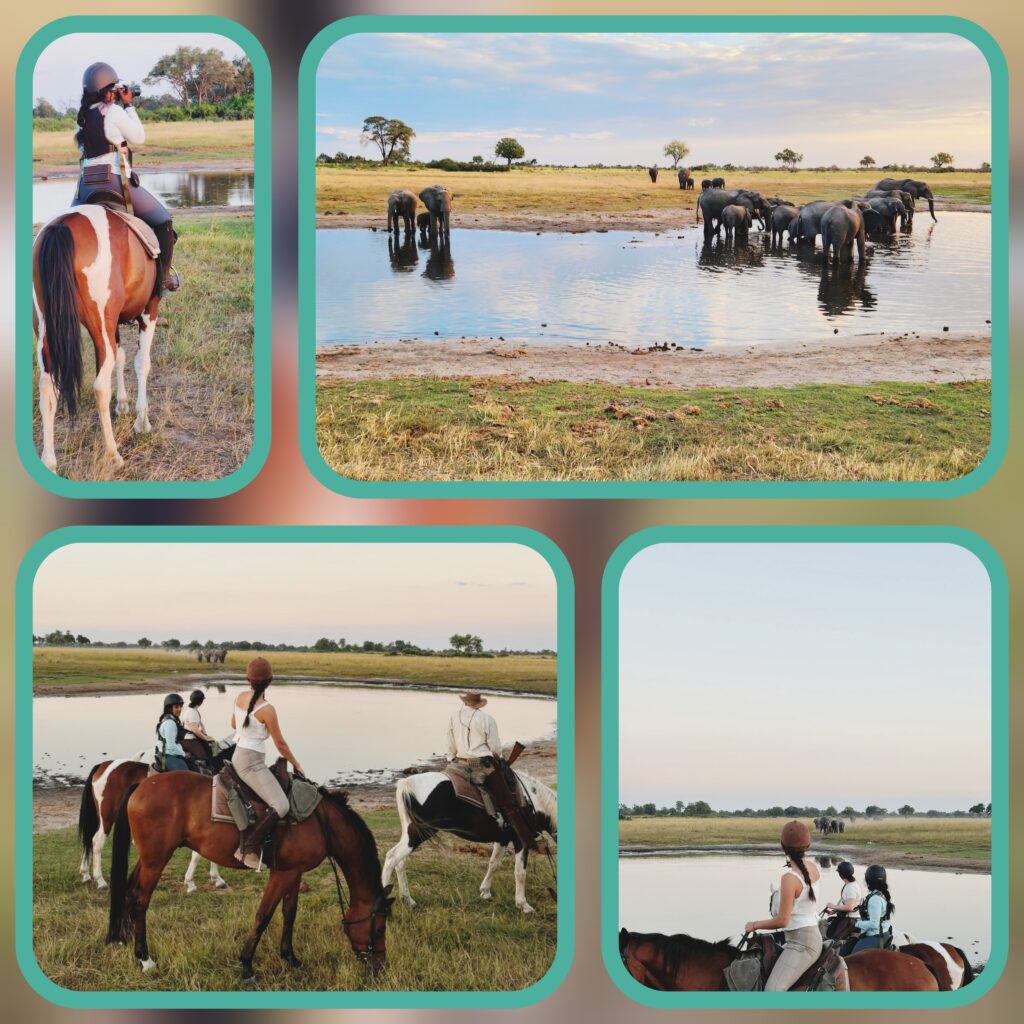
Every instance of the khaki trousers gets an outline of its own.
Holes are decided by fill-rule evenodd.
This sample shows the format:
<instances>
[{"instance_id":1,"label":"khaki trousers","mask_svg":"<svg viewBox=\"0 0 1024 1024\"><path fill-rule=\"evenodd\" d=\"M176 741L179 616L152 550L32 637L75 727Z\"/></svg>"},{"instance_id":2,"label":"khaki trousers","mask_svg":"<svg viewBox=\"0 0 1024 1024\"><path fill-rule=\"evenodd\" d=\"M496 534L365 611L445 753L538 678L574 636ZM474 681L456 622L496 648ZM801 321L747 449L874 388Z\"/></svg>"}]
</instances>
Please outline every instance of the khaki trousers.
<instances>
[{"instance_id":1,"label":"khaki trousers","mask_svg":"<svg viewBox=\"0 0 1024 1024\"><path fill-rule=\"evenodd\" d=\"M822 952L822 937L817 925L786 931L783 950L765 985L765 991L788 991L804 972L814 964Z\"/></svg>"},{"instance_id":2,"label":"khaki trousers","mask_svg":"<svg viewBox=\"0 0 1024 1024\"><path fill-rule=\"evenodd\" d=\"M289 809L289 801L266 764L265 754L245 748L237 747L232 757L232 763L241 779L249 786L283 819L288 813Z\"/></svg>"}]
</instances>

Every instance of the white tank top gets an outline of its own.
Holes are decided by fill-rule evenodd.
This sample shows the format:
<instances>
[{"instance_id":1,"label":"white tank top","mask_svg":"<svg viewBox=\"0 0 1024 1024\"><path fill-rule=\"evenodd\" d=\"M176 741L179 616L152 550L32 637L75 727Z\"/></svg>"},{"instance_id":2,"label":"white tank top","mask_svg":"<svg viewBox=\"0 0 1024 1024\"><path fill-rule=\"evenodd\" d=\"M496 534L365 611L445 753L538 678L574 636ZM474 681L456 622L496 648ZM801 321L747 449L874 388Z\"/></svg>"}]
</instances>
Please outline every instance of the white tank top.
<instances>
[{"instance_id":1,"label":"white tank top","mask_svg":"<svg viewBox=\"0 0 1024 1024\"><path fill-rule=\"evenodd\" d=\"M262 753L266 752L266 741L269 735L269 731L264 723L257 718L255 712L271 706L271 702L265 701L250 714L248 724L245 724L245 706L235 705L236 721L238 721L237 746L246 749Z\"/></svg>"},{"instance_id":2,"label":"white tank top","mask_svg":"<svg viewBox=\"0 0 1024 1024\"><path fill-rule=\"evenodd\" d=\"M801 884L802 890L794 902L789 922L785 927L784 931L789 931L807 927L817 927L819 909L810 897L810 888L800 872L794 868L787 868L784 874L790 874L796 877Z\"/></svg>"}]
</instances>

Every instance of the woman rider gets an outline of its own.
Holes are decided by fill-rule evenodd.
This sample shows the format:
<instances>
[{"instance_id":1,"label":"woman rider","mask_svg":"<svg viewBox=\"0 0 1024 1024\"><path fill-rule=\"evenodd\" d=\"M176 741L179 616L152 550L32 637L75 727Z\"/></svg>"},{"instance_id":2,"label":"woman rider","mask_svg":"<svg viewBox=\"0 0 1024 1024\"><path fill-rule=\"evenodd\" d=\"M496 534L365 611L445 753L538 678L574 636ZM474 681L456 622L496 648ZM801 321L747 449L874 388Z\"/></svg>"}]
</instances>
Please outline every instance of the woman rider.
<instances>
[{"instance_id":1,"label":"woman rider","mask_svg":"<svg viewBox=\"0 0 1024 1024\"><path fill-rule=\"evenodd\" d=\"M156 730L158 741L155 753L155 764L161 771L190 770L187 761L188 754L181 745L186 733L180 719L184 703L183 699L177 692L165 696L163 704L163 712L157 724Z\"/></svg>"},{"instance_id":2,"label":"woman rider","mask_svg":"<svg viewBox=\"0 0 1024 1024\"><path fill-rule=\"evenodd\" d=\"M863 934L852 949L853 953L870 948L884 948L892 943L892 916L895 908L888 889L885 867L873 863L865 872L865 883L869 889L868 895L859 911L861 919L856 922L856 927Z\"/></svg>"},{"instance_id":3,"label":"woman rider","mask_svg":"<svg viewBox=\"0 0 1024 1024\"><path fill-rule=\"evenodd\" d=\"M262 862L259 852L265 839L273 836L278 821L289 813L289 800L266 764L266 739L271 738L280 754L290 762L296 774L304 774L282 734L276 710L264 695L273 678L271 665L265 658L257 657L248 663L247 672L250 694L243 693L235 700L231 725L237 730L236 747L231 761L239 776L269 807L266 815L250 831L234 856L248 866L258 870Z\"/></svg>"},{"instance_id":4,"label":"woman rider","mask_svg":"<svg viewBox=\"0 0 1024 1024\"><path fill-rule=\"evenodd\" d=\"M139 185L130 165L129 144L136 145L145 142L145 131L134 106L132 88L118 84L118 74L109 64L100 62L89 65L83 76L83 93L77 119L79 127L75 138L81 153L82 172L72 206L86 204L94 193L123 195L129 189L133 213L154 230L161 249L158 261L157 294L176 291L180 286L181 278L172 268L171 262L176 235L170 213L152 194ZM121 176L121 149L125 150L130 186L123 183ZM101 181L98 172L88 173L85 168L100 168L105 164L110 169Z\"/></svg>"},{"instance_id":5,"label":"woman rider","mask_svg":"<svg viewBox=\"0 0 1024 1024\"><path fill-rule=\"evenodd\" d=\"M837 866L837 872L844 883L837 903L830 902L826 903L826 910L835 915L829 922L825 938L844 938L854 932L854 923L859 917L859 910L863 897L863 891L855 879L855 870L853 864L844 860Z\"/></svg>"},{"instance_id":6,"label":"woman rider","mask_svg":"<svg viewBox=\"0 0 1024 1024\"><path fill-rule=\"evenodd\" d=\"M183 711L181 719L187 735L184 743L189 744L193 754L197 755L201 760L212 761L214 754L212 745L216 741L205 730L199 709L205 699L205 695L201 690L197 689L190 694L188 708Z\"/></svg>"},{"instance_id":7,"label":"woman rider","mask_svg":"<svg viewBox=\"0 0 1024 1024\"><path fill-rule=\"evenodd\" d=\"M813 886L820 881L820 872L815 864L805 864L804 855L810 844L810 832L803 823L795 820L784 825L780 838L782 848L786 855L786 868L781 877L779 907L778 912L770 919L746 922L743 933L782 929L785 934L784 947L765 985L765 991L786 991L816 962L822 951L822 937L817 923L816 898Z\"/></svg>"}]
</instances>

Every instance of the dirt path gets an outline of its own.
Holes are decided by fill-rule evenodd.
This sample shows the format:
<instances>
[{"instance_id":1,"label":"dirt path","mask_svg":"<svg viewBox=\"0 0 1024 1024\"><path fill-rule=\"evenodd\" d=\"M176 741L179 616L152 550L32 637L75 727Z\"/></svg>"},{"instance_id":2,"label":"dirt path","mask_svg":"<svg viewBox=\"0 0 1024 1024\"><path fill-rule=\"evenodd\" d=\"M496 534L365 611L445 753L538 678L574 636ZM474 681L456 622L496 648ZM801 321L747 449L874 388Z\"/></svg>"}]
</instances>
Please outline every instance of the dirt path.
<instances>
[{"instance_id":1,"label":"dirt path","mask_svg":"<svg viewBox=\"0 0 1024 1024\"><path fill-rule=\"evenodd\" d=\"M447 378L484 377L523 381L556 381L678 388L760 386L784 386L815 383L868 384L883 381L930 382L989 379L991 375L991 340L988 335L947 333L928 335L906 334L861 335L848 339L702 351L686 348L654 351L613 346L591 347L539 344L526 347L486 338L424 340L416 339L361 345L333 345L317 350L317 375L320 380L353 380L427 376Z\"/></svg>"}]
</instances>

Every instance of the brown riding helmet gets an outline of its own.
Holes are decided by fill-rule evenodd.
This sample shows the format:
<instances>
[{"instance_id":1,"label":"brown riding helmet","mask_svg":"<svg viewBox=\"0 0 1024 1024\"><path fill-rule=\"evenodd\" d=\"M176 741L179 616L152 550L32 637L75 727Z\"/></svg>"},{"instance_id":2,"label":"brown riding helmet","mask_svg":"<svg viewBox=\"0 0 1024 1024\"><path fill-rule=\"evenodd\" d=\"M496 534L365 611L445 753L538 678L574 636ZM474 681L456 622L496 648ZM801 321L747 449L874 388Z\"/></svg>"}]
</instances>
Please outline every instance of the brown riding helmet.
<instances>
[{"instance_id":1,"label":"brown riding helmet","mask_svg":"<svg viewBox=\"0 0 1024 1024\"><path fill-rule=\"evenodd\" d=\"M809 849L811 842L810 833L806 825L802 822L794 820L787 823L782 830L780 839L782 847L802 851Z\"/></svg>"},{"instance_id":2,"label":"brown riding helmet","mask_svg":"<svg viewBox=\"0 0 1024 1024\"><path fill-rule=\"evenodd\" d=\"M247 681L251 683L269 683L273 678L272 668L268 660L262 657L258 657L251 660L248 664L246 674Z\"/></svg>"}]
</instances>

